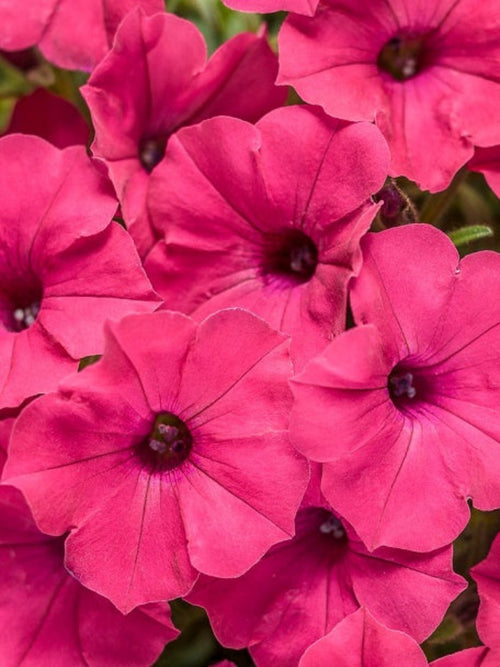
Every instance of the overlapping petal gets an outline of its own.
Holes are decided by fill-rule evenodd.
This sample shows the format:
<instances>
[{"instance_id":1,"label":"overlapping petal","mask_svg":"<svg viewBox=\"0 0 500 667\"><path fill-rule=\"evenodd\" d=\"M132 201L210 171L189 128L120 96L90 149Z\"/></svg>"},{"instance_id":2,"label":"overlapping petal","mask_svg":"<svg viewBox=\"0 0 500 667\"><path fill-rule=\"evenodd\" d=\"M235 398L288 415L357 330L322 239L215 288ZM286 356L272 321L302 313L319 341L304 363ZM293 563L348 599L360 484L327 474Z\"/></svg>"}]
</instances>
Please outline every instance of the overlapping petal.
<instances>
[{"instance_id":1,"label":"overlapping petal","mask_svg":"<svg viewBox=\"0 0 500 667\"><path fill-rule=\"evenodd\" d=\"M249 313L231 309L214 315L198 325L179 313L166 312L127 318L109 327L103 360L61 383L59 392L40 398L24 409L13 433L6 475L26 496L39 526L54 536L71 530L67 543L67 565L80 581L111 599L121 610L128 611L139 604L185 595L201 571L219 577L235 577L253 565L271 545L293 534L295 514L308 480L308 464L290 446L286 429L291 401L287 380L291 372L286 338ZM169 440L158 441L157 422L183 424L191 435L168 450Z\"/></svg>"},{"instance_id":2,"label":"overlapping petal","mask_svg":"<svg viewBox=\"0 0 500 667\"><path fill-rule=\"evenodd\" d=\"M0 375L0 407L15 407L31 396L53 389L64 375L76 368L81 357L101 353L104 341L102 327L107 317L118 318L132 312L154 311L160 301L146 277L133 244L126 232L110 220L117 207L109 181L101 175L87 156L84 147L71 147L61 151L39 138L11 134L0 142L0 166L4 174L0 188L3 203L0 219L0 258L4 268L0 280L0 345L2 360ZM33 169L37 169L37 179L32 178Z\"/></svg>"},{"instance_id":3,"label":"overlapping petal","mask_svg":"<svg viewBox=\"0 0 500 667\"><path fill-rule=\"evenodd\" d=\"M313 17L290 14L279 35L280 59L279 82L292 85L307 102L319 104L331 115L350 120L374 120L389 142L392 156L391 174L395 176L403 174L419 183L420 187L434 191L446 188L456 172L473 155L473 144L487 147L499 142L499 130L490 120L498 114L500 95L498 68L500 62L499 17L494 1L482 3L480 7L472 0L434 2L401 0L377 0L366 5L345 0L326 0Z\"/></svg>"},{"instance_id":4,"label":"overlapping petal","mask_svg":"<svg viewBox=\"0 0 500 667\"><path fill-rule=\"evenodd\" d=\"M147 667L158 656L166 642L174 638L177 632L171 623L167 605L149 605L123 616L108 600L85 588L68 573L64 566L64 538L46 536L38 530L19 491L10 487L1 487L0 492L0 576L1 584L0 605L0 619L5 630L0 647L0 661L6 667L16 667L21 664L41 664L88 666L128 664L132 667Z\"/></svg>"},{"instance_id":5,"label":"overlapping petal","mask_svg":"<svg viewBox=\"0 0 500 667\"><path fill-rule=\"evenodd\" d=\"M27 0L23 6L23 11L19 11L19 5L7 1L0 4L0 19L4 28L0 42L0 48L10 51L24 49L31 46L37 45L48 60L63 68L90 71L108 52L119 24L129 11L138 6L147 14L163 11L164 7L162 0L87 0L83 3L76 4L70 0Z\"/></svg>"},{"instance_id":6,"label":"overlapping petal","mask_svg":"<svg viewBox=\"0 0 500 667\"><path fill-rule=\"evenodd\" d=\"M490 252L477 253L459 261L455 249L443 233L422 224L368 236L364 244L365 262L361 273L354 283L351 302L355 320L361 326L336 339L294 382L296 401L291 420L291 434L296 446L314 460L325 461L322 488L331 505L349 520L371 549L384 544L423 552L451 542L467 522L469 496L481 510L497 508L500 498L498 451L500 428L496 407L499 382L498 345L500 318L498 303L489 287L492 277L500 272L499 256Z\"/></svg>"},{"instance_id":7,"label":"overlapping petal","mask_svg":"<svg viewBox=\"0 0 500 667\"><path fill-rule=\"evenodd\" d=\"M301 362L344 328L347 282L359 271L361 260L359 241L368 228L377 209L369 198L384 182L387 166L387 149L381 136L371 124L348 124L330 119L317 108L288 107L271 112L254 126L235 119L217 118L183 130L170 140L166 156L152 176L147 205L154 225L164 233L164 241L157 244L146 261L146 269L153 283L168 305L200 317L224 307L239 306L249 309L292 336L292 352Z\"/></svg>"},{"instance_id":8,"label":"overlapping petal","mask_svg":"<svg viewBox=\"0 0 500 667\"><path fill-rule=\"evenodd\" d=\"M277 59L268 46L265 33L254 35L247 33L241 34L221 46L207 62L205 39L192 23L170 14L157 14L149 18L139 11L134 11L125 19L117 34L115 46L93 73L88 83L82 90L90 108L96 132L93 153L105 161L119 197L125 219L142 255L150 249L155 239L144 210L144 202L150 173L161 159L170 136L180 128L218 114L233 115L254 122L268 111L284 102L286 91L273 85L277 70Z\"/></svg>"}]
</instances>

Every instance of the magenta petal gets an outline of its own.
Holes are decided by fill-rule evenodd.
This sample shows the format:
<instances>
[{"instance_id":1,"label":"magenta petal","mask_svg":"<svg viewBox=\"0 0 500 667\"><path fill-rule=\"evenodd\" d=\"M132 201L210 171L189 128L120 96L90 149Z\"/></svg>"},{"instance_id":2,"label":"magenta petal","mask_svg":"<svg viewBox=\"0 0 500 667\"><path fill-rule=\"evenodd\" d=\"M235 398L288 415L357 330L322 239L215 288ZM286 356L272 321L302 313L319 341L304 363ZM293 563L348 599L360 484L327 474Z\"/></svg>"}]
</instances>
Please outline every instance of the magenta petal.
<instances>
[{"instance_id":1,"label":"magenta petal","mask_svg":"<svg viewBox=\"0 0 500 667\"><path fill-rule=\"evenodd\" d=\"M299 663L300 667L313 667L330 664L339 667L393 667L398 664L407 667L424 667L428 664L423 652L413 639L401 632L391 630L377 622L365 608L360 608L358 611L347 617L323 638L319 640L306 651Z\"/></svg>"},{"instance_id":2,"label":"magenta petal","mask_svg":"<svg viewBox=\"0 0 500 667\"><path fill-rule=\"evenodd\" d=\"M229 438L234 432L242 436L241 424L246 424L254 434L286 429L292 397L287 384L282 380L290 378L292 370L288 353L289 339L271 328L262 320L241 309L227 309L211 315L200 324L194 341L185 362L181 379L181 386L177 401L195 428L201 427L217 416L223 426L214 426L218 436L225 435ZM217 350L217 363L209 350ZM248 413L248 404L252 404L252 413Z\"/></svg>"},{"instance_id":3,"label":"magenta petal","mask_svg":"<svg viewBox=\"0 0 500 667\"><path fill-rule=\"evenodd\" d=\"M44 88L39 88L29 95L19 99L14 108L6 133L20 133L36 135L42 137L59 148L63 148L77 144L87 145L90 134L89 127L77 109L65 99L51 94Z\"/></svg>"},{"instance_id":4,"label":"magenta petal","mask_svg":"<svg viewBox=\"0 0 500 667\"><path fill-rule=\"evenodd\" d=\"M0 246L17 245L24 254L31 247L32 269L40 272L39 258L53 255L65 249L79 236L83 237L98 233L107 226L116 209L116 202L109 181L100 174L88 158L84 146L70 147L62 151L37 137L18 135L9 135L1 140L0 165L3 175L1 187L3 223L0 230ZM26 179L35 166L44 167L37 172L37 178L35 182ZM73 202L85 199L85 206L75 206ZM16 224L21 216L24 222L22 226ZM27 182L31 184L27 195Z\"/></svg>"},{"instance_id":5,"label":"magenta petal","mask_svg":"<svg viewBox=\"0 0 500 667\"><path fill-rule=\"evenodd\" d=\"M265 13L281 11L286 11L293 12L298 14L313 15L320 0L224 0L225 5L233 9L243 12L254 12Z\"/></svg>"},{"instance_id":6,"label":"magenta petal","mask_svg":"<svg viewBox=\"0 0 500 667\"><path fill-rule=\"evenodd\" d=\"M151 288L143 269L130 236L117 223L111 223L106 230L90 238L77 240L70 248L53 259L45 273L43 308L40 314L40 321L47 330L56 334L61 344L71 356L79 358L101 352L104 342L102 323L107 319L117 320L131 313L151 312L158 306L159 298Z\"/></svg>"},{"instance_id":7,"label":"magenta petal","mask_svg":"<svg viewBox=\"0 0 500 667\"><path fill-rule=\"evenodd\" d=\"M146 600L151 601L168 600L185 595L191 588L198 575L196 569L191 565L185 546L186 537L182 514L179 509L175 485L171 485L130 465L116 493L99 503L99 515L89 515L83 525L71 534L67 541L66 565L78 580L110 599L122 613L128 613ZM115 470L108 474L103 478L112 484L116 474Z\"/></svg>"},{"instance_id":8,"label":"magenta petal","mask_svg":"<svg viewBox=\"0 0 500 667\"><path fill-rule=\"evenodd\" d=\"M46 25L53 13L58 0L27 0L23 6L23 11L19 13L19 7L16 3L4 2L0 8L0 18L2 25L2 35L0 39L0 48L9 51L21 50L31 46L37 43L41 37Z\"/></svg>"},{"instance_id":9,"label":"magenta petal","mask_svg":"<svg viewBox=\"0 0 500 667\"><path fill-rule=\"evenodd\" d=\"M290 419L290 432L292 441L299 450L315 461L331 461L357 449L361 443L376 437L381 432L391 433L401 428L403 420L390 403L387 388L387 375L392 366L390 357L381 348L379 332L370 325L350 330L339 336L319 355L310 362L304 371L293 378L291 384L295 399ZM329 426L325 429L325 415L329 415Z\"/></svg>"},{"instance_id":10,"label":"magenta petal","mask_svg":"<svg viewBox=\"0 0 500 667\"><path fill-rule=\"evenodd\" d=\"M500 196L500 149L499 145L494 147L486 148L477 148L472 159L468 165L469 169L483 173L488 183L497 196Z\"/></svg>"},{"instance_id":11,"label":"magenta petal","mask_svg":"<svg viewBox=\"0 0 500 667\"><path fill-rule=\"evenodd\" d=\"M498 663L499 655L485 647L475 647L452 653L430 663L434 667L495 667Z\"/></svg>"},{"instance_id":12,"label":"magenta petal","mask_svg":"<svg viewBox=\"0 0 500 667\"><path fill-rule=\"evenodd\" d=\"M67 541L67 566L81 582L108 598L125 613L144 603L186 595L202 569L231 577L251 567L274 543L293 533L294 518L308 482L309 464L290 446L286 429L291 398L287 382L291 372L287 338L250 313L236 309L218 312L199 325L180 313L161 312L125 318L105 328L106 346L102 360L61 383L58 392L38 398L24 409L13 432L5 478L25 493L38 525L50 535L72 531ZM245 537L236 535L245 525ZM228 524L234 537L228 540Z\"/></svg>"},{"instance_id":13,"label":"magenta petal","mask_svg":"<svg viewBox=\"0 0 500 667\"><path fill-rule=\"evenodd\" d=\"M72 665L84 667L97 667L104 664L117 667L125 662L132 667L145 667L158 656L166 642L178 634L171 624L167 605L150 605L124 616L107 600L84 588L64 569L64 543L62 538L51 538L37 530L19 491L4 486L0 490L0 579L2 592L0 596L0 618L3 627L9 628L0 645L0 662L7 667L16 667L21 664L32 665Z\"/></svg>"},{"instance_id":14,"label":"magenta petal","mask_svg":"<svg viewBox=\"0 0 500 667\"><path fill-rule=\"evenodd\" d=\"M498 631L498 624L500 616L500 562L499 558L500 550L500 539L496 537L486 558L471 569L471 575L477 584L480 600L480 604L477 619L477 629L483 643L496 652L500 652L500 637Z\"/></svg>"},{"instance_id":15,"label":"magenta petal","mask_svg":"<svg viewBox=\"0 0 500 667\"><path fill-rule=\"evenodd\" d=\"M277 58L268 46L265 32L258 35L244 34L238 35L220 47L208 61L203 37L193 24L174 15L163 13L148 18L137 10L130 13L120 26L113 49L94 71L83 91L90 108L96 132L92 152L106 161L120 201L125 220L142 256L148 252L155 241L148 222L144 217L144 205L149 174L161 160L168 140L180 127L192 124L210 116L219 114L240 116L253 122L268 111L284 102L286 91L273 85L277 69ZM125 69L128 77L122 77Z\"/></svg>"},{"instance_id":16,"label":"magenta petal","mask_svg":"<svg viewBox=\"0 0 500 667\"><path fill-rule=\"evenodd\" d=\"M42 36L39 47L45 57L50 61L65 69L75 69L91 71L107 53L111 47L115 33L119 24L129 11L139 6L143 12L150 14L163 11L164 7L162 0L87 0L77 6L70 0L59 0L56 9Z\"/></svg>"},{"instance_id":17,"label":"magenta petal","mask_svg":"<svg viewBox=\"0 0 500 667\"><path fill-rule=\"evenodd\" d=\"M352 294L352 307L357 323L375 323L385 343L393 352L395 361L431 344L437 326L453 290L459 259L457 251L446 235L429 225L415 225L402 228L389 230L381 244L375 240L374 235L368 235L363 245L365 260L362 275L354 282ZM387 242L390 242L390 256L387 255ZM420 317L415 318L416 303ZM411 284L411 290L402 287Z\"/></svg>"},{"instance_id":18,"label":"magenta petal","mask_svg":"<svg viewBox=\"0 0 500 667\"><path fill-rule=\"evenodd\" d=\"M193 314L199 319L220 309L233 306L245 308L264 318L273 326L293 336L292 351L294 362L302 366L308 356L318 351L345 326L347 283L361 268L360 240L378 210L369 197L382 185L387 169L387 146L375 127L368 124L347 124L329 118L318 109L299 106L274 110L253 126L236 119L218 117L179 131L169 142L165 158L152 175L148 199L148 207L153 226L164 233L164 241L157 244L146 261L148 274L168 305ZM298 266L291 259L296 252L299 258Z\"/></svg>"},{"instance_id":19,"label":"magenta petal","mask_svg":"<svg viewBox=\"0 0 500 667\"><path fill-rule=\"evenodd\" d=\"M0 355L5 362L0 367L0 407L17 407L27 398L45 392L53 390L58 381L70 373L75 371L78 364L77 360L69 356L65 350L55 341L53 336L39 323L35 323L29 330L15 334L0 331Z\"/></svg>"},{"instance_id":20,"label":"magenta petal","mask_svg":"<svg viewBox=\"0 0 500 667\"><path fill-rule=\"evenodd\" d=\"M304 491L304 482L307 477L307 465L288 445L288 438L283 432L259 436L259 447L255 448L255 437L224 440L200 448L195 468L186 473L188 482L180 497L191 561L200 572L217 577L235 577L247 570L275 543L291 536L294 531L294 516ZM269 467L269 461L279 461L279 465ZM236 472L241 461L245 463L240 473ZM203 533L198 527L203 526Z\"/></svg>"}]
</instances>

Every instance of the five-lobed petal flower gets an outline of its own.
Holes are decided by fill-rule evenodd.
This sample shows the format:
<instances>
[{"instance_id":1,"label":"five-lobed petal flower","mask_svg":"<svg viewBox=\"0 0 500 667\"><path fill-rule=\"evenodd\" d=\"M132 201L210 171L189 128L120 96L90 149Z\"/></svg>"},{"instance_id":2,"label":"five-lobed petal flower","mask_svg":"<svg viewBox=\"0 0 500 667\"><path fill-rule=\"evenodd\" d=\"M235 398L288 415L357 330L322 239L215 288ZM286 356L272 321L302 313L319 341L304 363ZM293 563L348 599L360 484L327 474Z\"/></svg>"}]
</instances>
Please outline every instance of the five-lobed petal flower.
<instances>
[{"instance_id":1,"label":"five-lobed petal flower","mask_svg":"<svg viewBox=\"0 0 500 667\"><path fill-rule=\"evenodd\" d=\"M443 233L428 225L413 225L366 236L363 245L365 261L359 277L354 282L350 301L357 326L340 336L293 381L296 400L291 418L291 436L296 446L314 460L324 462L322 489L333 508L347 518L370 549L383 545L425 552L451 542L465 526L469 513L467 499L472 498L478 509L494 509L500 504L500 423L497 406L500 383L500 312L498 300L490 285L500 273L500 256L488 251L472 254L459 261L457 250Z\"/></svg>"},{"instance_id":2,"label":"five-lobed petal flower","mask_svg":"<svg viewBox=\"0 0 500 667\"><path fill-rule=\"evenodd\" d=\"M41 397L24 409L14 428L4 477L23 491L42 531L56 535L71 531L66 543L68 567L81 582L110 599L124 613L138 605L187 594L200 572L221 577L236 577L256 562L271 545L293 535L295 514L310 475L306 461L289 445L287 426L292 397L287 384L291 371L287 339L249 312L227 309L208 318L199 325L180 313L165 312L127 317L108 327L106 349L100 362L62 381L58 392Z\"/></svg>"}]
</instances>

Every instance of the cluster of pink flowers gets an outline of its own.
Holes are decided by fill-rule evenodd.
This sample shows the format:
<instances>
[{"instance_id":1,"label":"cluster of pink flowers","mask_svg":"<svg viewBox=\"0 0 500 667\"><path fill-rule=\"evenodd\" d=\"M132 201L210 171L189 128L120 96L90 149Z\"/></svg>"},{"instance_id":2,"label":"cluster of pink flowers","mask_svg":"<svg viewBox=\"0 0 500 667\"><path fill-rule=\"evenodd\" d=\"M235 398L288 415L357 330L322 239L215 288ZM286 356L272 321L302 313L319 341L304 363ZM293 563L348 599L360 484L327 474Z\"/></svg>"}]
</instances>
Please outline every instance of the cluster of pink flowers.
<instances>
[{"instance_id":1,"label":"cluster of pink flowers","mask_svg":"<svg viewBox=\"0 0 500 667\"><path fill-rule=\"evenodd\" d=\"M37 48L50 63L91 73L82 89L95 133L88 152L89 128L73 106L41 89L20 101L0 146L0 253L3 269L0 275L0 606L2 667L60 665L148 667L177 635L167 603L179 597L206 610L216 637L225 648L248 649L257 667L419 667L429 664L421 648L468 582L453 570L452 545L468 523L471 503L480 510L500 509L500 303L493 287L500 277L500 254L487 249L461 258L448 235L423 220L379 229L396 190L386 178L404 176L433 193L447 188L460 167L482 172L500 195L500 8L497 0L320 0L234 0L226 4L241 11L287 11L274 54L264 31L236 35L209 57L202 35L192 23L164 10L163 0L28 0L23 10L13 1L0 3L0 50ZM481 601L476 624L482 645L435 660L435 667L486 667L500 664L500 536L485 559L472 570ZM306 103L285 106L289 85Z\"/></svg>"}]
</instances>

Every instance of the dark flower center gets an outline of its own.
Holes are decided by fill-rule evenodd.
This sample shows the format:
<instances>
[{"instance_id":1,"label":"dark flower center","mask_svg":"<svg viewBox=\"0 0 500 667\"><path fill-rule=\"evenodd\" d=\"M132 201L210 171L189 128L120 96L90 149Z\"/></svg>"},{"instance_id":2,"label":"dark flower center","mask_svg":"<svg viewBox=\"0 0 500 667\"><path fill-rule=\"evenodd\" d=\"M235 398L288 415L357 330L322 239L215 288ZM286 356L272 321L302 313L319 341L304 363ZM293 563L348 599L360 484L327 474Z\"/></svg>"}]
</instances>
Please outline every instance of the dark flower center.
<instances>
[{"instance_id":1,"label":"dark flower center","mask_svg":"<svg viewBox=\"0 0 500 667\"><path fill-rule=\"evenodd\" d=\"M268 246L264 261L264 273L283 276L297 283L303 283L309 281L314 274L318 263L318 253L316 245L309 236L297 229L290 229L281 234L273 235L268 238Z\"/></svg>"},{"instance_id":2,"label":"dark flower center","mask_svg":"<svg viewBox=\"0 0 500 667\"><path fill-rule=\"evenodd\" d=\"M187 459L191 451L193 442L192 436L186 424L177 416L169 412L165 412L157 415L150 435L138 445L138 454L144 464L154 472L170 470L179 466Z\"/></svg>"},{"instance_id":3,"label":"dark flower center","mask_svg":"<svg viewBox=\"0 0 500 667\"><path fill-rule=\"evenodd\" d=\"M159 136L155 137L144 137L139 144L139 159L145 170L149 173L159 164L164 157L168 138L165 136Z\"/></svg>"},{"instance_id":4,"label":"dark flower center","mask_svg":"<svg viewBox=\"0 0 500 667\"><path fill-rule=\"evenodd\" d=\"M423 374L417 370L399 364L394 367L389 376L387 385L390 397L396 407L404 411L417 407L420 402L429 400L432 396L432 386Z\"/></svg>"},{"instance_id":5,"label":"dark flower center","mask_svg":"<svg viewBox=\"0 0 500 667\"><path fill-rule=\"evenodd\" d=\"M35 321L40 309L40 301L36 301L25 307L16 308L13 312L14 330L19 331L29 328Z\"/></svg>"},{"instance_id":6,"label":"dark flower center","mask_svg":"<svg viewBox=\"0 0 500 667\"><path fill-rule=\"evenodd\" d=\"M319 528L320 533L331 536L333 540L344 541L347 537L346 532L341 521L336 517L330 513L327 517L326 515L321 518L325 519L320 523Z\"/></svg>"},{"instance_id":7,"label":"dark flower center","mask_svg":"<svg viewBox=\"0 0 500 667\"><path fill-rule=\"evenodd\" d=\"M42 295L42 290L41 286L36 278L27 274L23 274L22 279L18 276L13 276L8 280L6 280L4 285L0 285L0 322L7 331L14 332L20 332L29 328L34 324L41 309Z\"/></svg>"},{"instance_id":8,"label":"dark flower center","mask_svg":"<svg viewBox=\"0 0 500 667\"><path fill-rule=\"evenodd\" d=\"M386 43L380 52L378 57L377 64L380 69L388 73L397 81L404 81L414 77L423 69L426 64L424 41L421 36L417 37L405 36L395 36Z\"/></svg>"}]
</instances>

